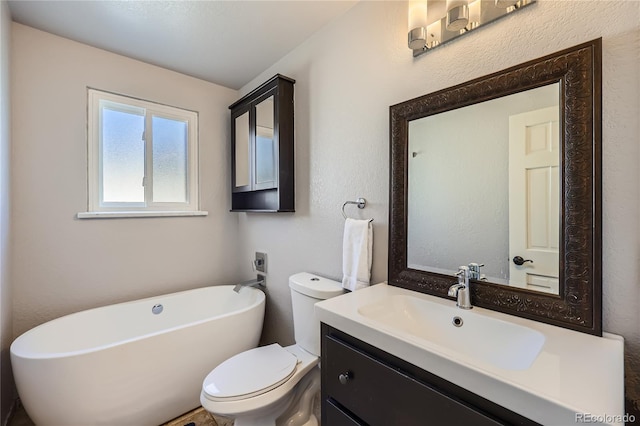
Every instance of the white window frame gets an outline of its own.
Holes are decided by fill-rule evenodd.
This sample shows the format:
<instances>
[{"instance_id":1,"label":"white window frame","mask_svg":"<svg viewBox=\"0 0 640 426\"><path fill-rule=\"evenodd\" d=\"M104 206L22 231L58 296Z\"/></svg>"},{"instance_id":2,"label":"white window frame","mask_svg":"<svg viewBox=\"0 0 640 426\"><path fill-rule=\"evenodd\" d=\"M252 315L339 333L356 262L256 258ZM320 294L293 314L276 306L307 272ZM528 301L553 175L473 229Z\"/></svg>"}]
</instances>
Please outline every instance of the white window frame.
<instances>
[{"instance_id":1,"label":"white window frame","mask_svg":"<svg viewBox=\"0 0 640 426\"><path fill-rule=\"evenodd\" d=\"M148 101L94 89L88 87L88 118L87 122L88 148L88 212L78 213L78 218L167 216L204 216L208 213L199 210L198 165L198 113L196 112ZM144 187L145 201L141 203L131 202L103 202L102 143L102 109L103 105L111 105L115 110L145 115L144 142L145 146L145 168ZM186 122L187 126L186 202L153 202L153 145L152 120L153 116Z\"/></svg>"}]
</instances>

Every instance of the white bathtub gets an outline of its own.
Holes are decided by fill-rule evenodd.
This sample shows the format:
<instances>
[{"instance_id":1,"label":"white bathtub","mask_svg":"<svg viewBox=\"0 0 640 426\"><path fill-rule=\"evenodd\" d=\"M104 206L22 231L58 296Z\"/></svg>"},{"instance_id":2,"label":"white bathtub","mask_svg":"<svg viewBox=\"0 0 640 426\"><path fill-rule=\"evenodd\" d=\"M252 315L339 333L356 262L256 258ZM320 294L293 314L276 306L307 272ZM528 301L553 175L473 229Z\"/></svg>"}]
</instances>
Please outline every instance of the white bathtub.
<instances>
[{"instance_id":1,"label":"white bathtub","mask_svg":"<svg viewBox=\"0 0 640 426\"><path fill-rule=\"evenodd\" d=\"M56 319L36 327L17 338L11 346L11 361L19 395L28 414L38 426L87 425L158 425L199 406L199 397L203 379L214 367L233 355L257 346L261 334L266 296L260 290L244 287L239 294L233 291L233 286L214 286L165 295L83 311ZM158 315L151 312L154 305L162 305L163 309Z\"/></svg>"}]
</instances>

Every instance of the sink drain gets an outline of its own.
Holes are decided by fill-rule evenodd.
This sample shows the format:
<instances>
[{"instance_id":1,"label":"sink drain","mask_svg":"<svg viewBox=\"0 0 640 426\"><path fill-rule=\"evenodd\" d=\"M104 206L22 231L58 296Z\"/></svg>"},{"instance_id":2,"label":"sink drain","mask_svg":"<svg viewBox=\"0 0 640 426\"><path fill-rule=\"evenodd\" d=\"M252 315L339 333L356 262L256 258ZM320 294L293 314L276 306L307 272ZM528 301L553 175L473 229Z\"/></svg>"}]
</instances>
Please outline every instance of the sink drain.
<instances>
[{"instance_id":1,"label":"sink drain","mask_svg":"<svg viewBox=\"0 0 640 426\"><path fill-rule=\"evenodd\" d=\"M452 324L457 327L461 327L463 324L463 320L461 317L457 316L455 316L452 321Z\"/></svg>"}]
</instances>

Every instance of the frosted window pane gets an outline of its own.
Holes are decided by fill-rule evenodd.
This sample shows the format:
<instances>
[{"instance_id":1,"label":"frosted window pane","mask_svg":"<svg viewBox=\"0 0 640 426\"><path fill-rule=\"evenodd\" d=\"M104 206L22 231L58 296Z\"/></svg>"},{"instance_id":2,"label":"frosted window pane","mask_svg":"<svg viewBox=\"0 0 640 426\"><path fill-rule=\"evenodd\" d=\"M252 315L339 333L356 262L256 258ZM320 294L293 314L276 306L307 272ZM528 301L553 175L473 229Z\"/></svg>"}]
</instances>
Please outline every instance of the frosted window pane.
<instances>
[{"instance_id":1,"label":"frosted window pane","mask_svg":"<svg viewBox=\"0 0 640 426\"><path fill-rule=\"evenodd\" d=\"M179 121L155 116L152 118L153 144L153 202L187 202L187 122Z\"/></svg>"},{"instance_id":2,"label":"frosted window pane","mask_svg":"<svg viewBox=\"0 0 640 426\"><path fill-rule=\"evenodd\" d=\"M141 115L119 111L103 107L102 112L102 177L103 202L144 202L144 189L143 185L144 169L144 153L145 147L142 137L144 130L144 115Z\"/></svg>"}]
</instances>

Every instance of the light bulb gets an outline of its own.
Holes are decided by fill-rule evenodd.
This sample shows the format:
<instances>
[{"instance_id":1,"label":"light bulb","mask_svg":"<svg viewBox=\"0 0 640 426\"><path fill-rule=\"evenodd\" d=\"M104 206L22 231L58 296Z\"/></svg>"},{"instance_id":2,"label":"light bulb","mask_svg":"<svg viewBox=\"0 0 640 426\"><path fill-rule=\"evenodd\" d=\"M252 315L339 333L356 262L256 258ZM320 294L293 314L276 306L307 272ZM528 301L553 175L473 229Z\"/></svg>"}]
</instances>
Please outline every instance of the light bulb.
<instances>
[{"instance_id":1,"label":"light bulb","mask_svg":"<svg viewBox=\"0 0 640 426\"><path fill-rule=\"evenodd\" d=\"M417 1L413 0L409 2L408 25L409 30L420 27L427 27L427 1Z\"/></svg>"},{"instance_id":2,"label":"light bulb","mask_svg":"<svg viewBox=\"0 0 640 426\"><path fill-rule=\"evenodd\" d=\"M426 43L427 10L427 1L417 1L413 0L409 2L408 17L408 44L409 48L416 50L424 48Z\"/></svg>"}]
</instances>

